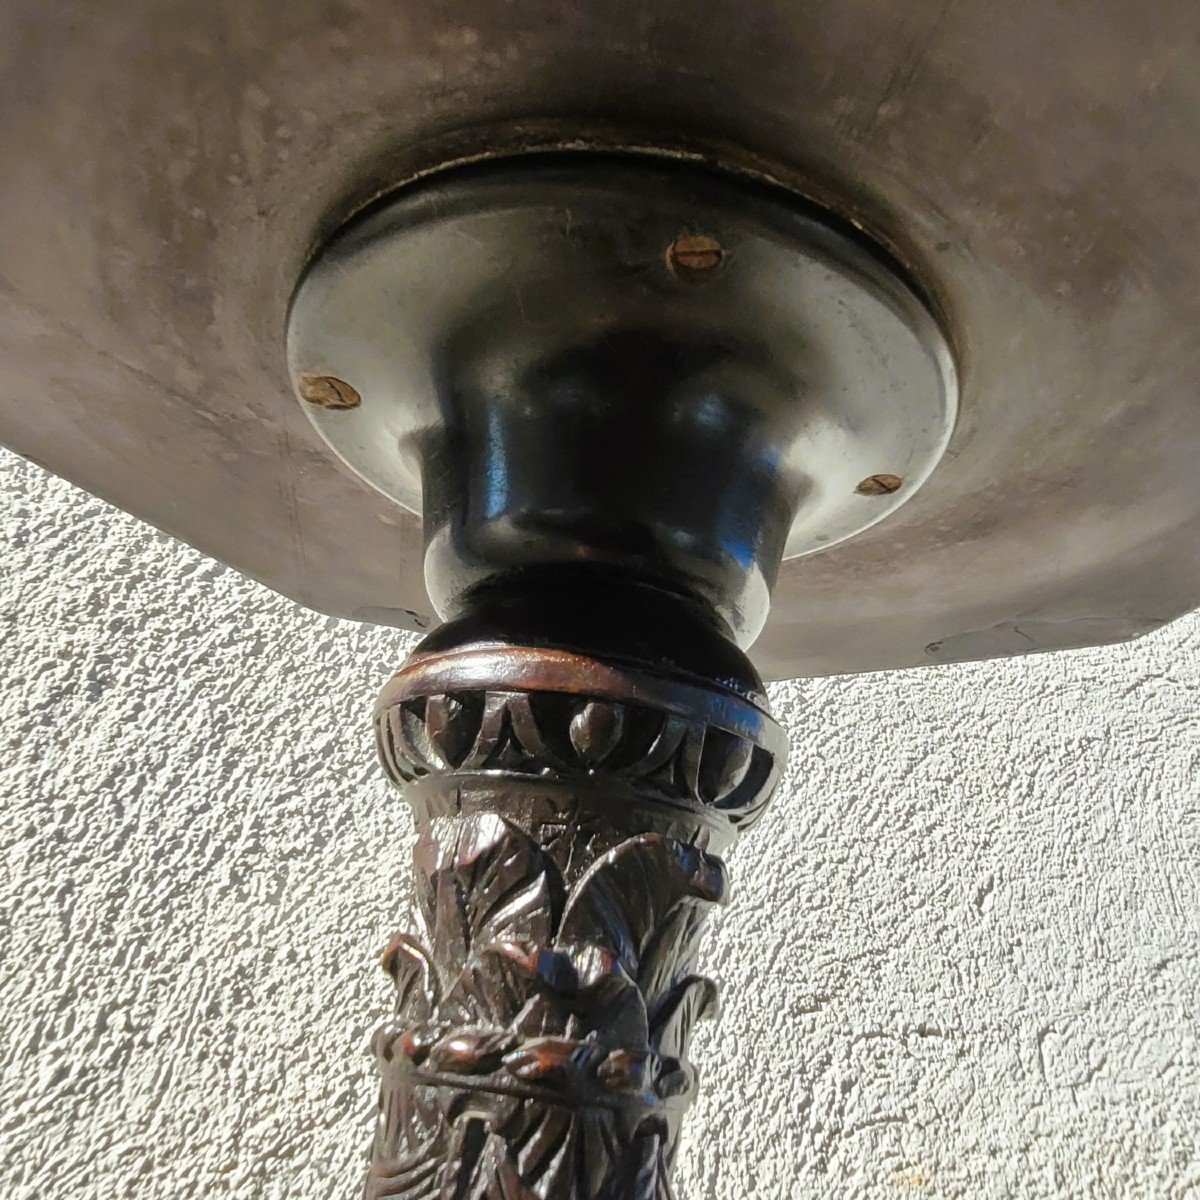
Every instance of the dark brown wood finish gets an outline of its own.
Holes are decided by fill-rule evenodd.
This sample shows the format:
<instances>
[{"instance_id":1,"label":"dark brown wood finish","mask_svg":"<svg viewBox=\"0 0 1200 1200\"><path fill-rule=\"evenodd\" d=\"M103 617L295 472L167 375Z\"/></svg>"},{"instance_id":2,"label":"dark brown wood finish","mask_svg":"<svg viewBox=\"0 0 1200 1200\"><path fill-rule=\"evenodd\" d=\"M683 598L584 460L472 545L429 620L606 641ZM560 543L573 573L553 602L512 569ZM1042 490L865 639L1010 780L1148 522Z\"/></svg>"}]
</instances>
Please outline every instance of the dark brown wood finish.
<instances>
[{"instance_id":1,"label":"dark brown wood finish","mask_svg":"<svg viewBox=\"0 0 1200 1200\"><path fill-rule=\"evenodd\" d=\"M418 652L383 692L375 714L379 750L388 775L402 787L416 817L419 932L398 934L384 952L384 966L397 985L396 1014L374 1036L383 1088L367 1196L467 1200L666 1197L682 1119L697 1080L687 1055L693 1023L712 1012L716 989L696 968L696 936L707 909L727 898L726 872L718 853L759 816L776 783L785 749L780 730L765 711L753 676L700 679L707 651L673 667L603 656L593 649L507 644L471 628L466 642Z\"/></svg>"}]
</instances>

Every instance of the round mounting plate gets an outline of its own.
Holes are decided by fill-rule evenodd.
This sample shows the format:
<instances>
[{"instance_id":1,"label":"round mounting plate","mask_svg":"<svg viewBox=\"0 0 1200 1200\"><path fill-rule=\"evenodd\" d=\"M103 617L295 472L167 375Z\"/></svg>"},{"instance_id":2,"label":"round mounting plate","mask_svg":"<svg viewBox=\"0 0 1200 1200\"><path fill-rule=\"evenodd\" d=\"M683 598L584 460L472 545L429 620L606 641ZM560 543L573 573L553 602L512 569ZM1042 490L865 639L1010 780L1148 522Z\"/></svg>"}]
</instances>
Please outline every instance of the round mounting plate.
<instances>
[{"instance_id":1,"label":"round mounting plate","mask_svg":"<svg viewBox=\"0 0 1200 1200\"><path fill-rule=\"evenodd\" d=\"M755 378L718 381L709 367L688 385L664 382L661 403L690 408L696 423L723 421L721 385L760 410L758 427L742 422L736 436L766 439L795 507L783 554L789 558L828 548L872 526L912 497L940 459L952 431L958 399L950 351L932 316L892 263L852 230L840 231L782 194L716 177L693 167L577 154L487 165L424 181L359 219L322 249L300 285L290 313L288 348L293 380L318 431L353 470L412 514L422 513L422 463L434 428L458 421L464 402L451 382L469 354L483 359L494 408L479 418L496 435L503 408L520 407L508 437L534 437L540 418L531 397L505 397L505 380L535 373L538 364L601 333L619 356L622 336L652 329L673 348L697 342L706 361L713 345L726 344ZM590 498L598 512L611 512L647 473L654 484L640 493L648 510L665 477L682 489L702 464L671 456L665 453L611 473L607 489ZM566 434L555 436L564 397L544 397L547 451L574 461ZM612 421L623 422L630 445L649 438L650 417L613 397ZM495 331L481 343L476 327L483 322ZM334 389L343 382L353 389L349 403ZM678 411L671 426L690 418Z\"/></svg>"},{"instance_id":2,"label":"round mounting plate","mask_svg":"<svg viewBox=\"0 0 1200 1200\"><path fill-rule=\"evenodd\" d=\"M289 302L314 251L369 201L445 163L571 145L626 151L647 148L770 177L861 225L913 271L946 319L960 375L960 414L944 459L912 500L854 539L783 563L769 620L751 655L767 677L900 667L1093 644L1142 634L1200 603L1200 204L1200 43L1193 1L886 0L585 4L541 0L295 4L250 0L221 8L117 0L81 7L0 2L0 44L5 54L0 186L0 441L300 602L335 615L416 628L429 622L419 520L346 469L296 404L283 347Z\"/></svg>"}]
</instances>

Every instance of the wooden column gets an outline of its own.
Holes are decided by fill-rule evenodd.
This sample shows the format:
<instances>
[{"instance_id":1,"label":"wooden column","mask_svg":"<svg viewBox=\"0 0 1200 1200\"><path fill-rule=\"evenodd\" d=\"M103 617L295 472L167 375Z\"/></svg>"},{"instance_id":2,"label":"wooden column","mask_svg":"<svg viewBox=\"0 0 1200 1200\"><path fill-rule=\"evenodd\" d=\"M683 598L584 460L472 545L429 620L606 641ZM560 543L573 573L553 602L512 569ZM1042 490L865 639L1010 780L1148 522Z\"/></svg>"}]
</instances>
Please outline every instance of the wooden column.
<instances>
[{"instance_id":1,"label":"wooden column","mask_svg":"<svg viewBox=\"0 0 1200 1200\"><path fill-rule=\"evenodd\" d=\"M383 1086L367 1196L468 1200L668 1197L681 1120L697 1085L687 1048L694 1022L712 1012L716 988L696 967L696 936L707 910L727 897L726 871L719 854L765 807L780 771L785 746L751 668L732 646L641 662L617 655L453 631L436 633L385 688L375 712L380 755L417 817L417 920L388 944L383 963L398 988L395 1014L374 1037Z\"/></svg>"}]
</instances>

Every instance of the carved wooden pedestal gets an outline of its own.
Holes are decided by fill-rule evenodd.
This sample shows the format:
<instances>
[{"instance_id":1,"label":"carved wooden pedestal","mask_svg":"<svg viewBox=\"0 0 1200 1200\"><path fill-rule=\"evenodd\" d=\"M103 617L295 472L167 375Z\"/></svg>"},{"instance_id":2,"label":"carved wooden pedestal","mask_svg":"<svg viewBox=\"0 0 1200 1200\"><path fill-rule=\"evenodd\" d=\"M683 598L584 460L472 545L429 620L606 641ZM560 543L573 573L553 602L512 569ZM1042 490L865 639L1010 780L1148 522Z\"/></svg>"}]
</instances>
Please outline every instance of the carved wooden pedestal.
<instances>
[{"instance_id":1,"label":"carved wooden pedestal","mask_svg":"<svg viewBox=\"0 0 1200 1200\"><path fill-rule=\"evenodd\" d=\"M427 639L385 692L376 715L382 759L416 811L421 930L396 937L384 958L398 988L397 1015L376 1037L384 1084L368 1195L427 1200L649 1200L670 1195L669 1173L696 1074L686 1055L693 1022L711 1009L716 989L694 970L695 938L705 910L726 897L721 852L769 800L784 748L745 653L763 628L782 559L824 549L869 527L916 492L943 454L957 405L956 379L946 340L921 295L886 251L788 193L668 160L588 154L540 155L438 173L369 207L321 248L298 285L289 317L288 353L296 390L319 433L360 476L422 520L424 591L445 625Z\"/></svg>"},{"instance_id":2,"label":"carved wooden pedestal","mask_svg":"<svg viewBox=\"0 0 1200 1200\"><path fill-rule=\"evenodd\" d=\"M757 679L741 653L682 611L663 653L633 661L602 649L526 644L458 623L429 638L384 690L376 710L377 743L388 774L403 788L420 830L415 856L420 928L394 937L383 962L398 987L396 1014L374 1037L384 1082L367 1196L467 1200L666 1197L681 1120L697 1081L687 1053L693 1023L713 1010L715 986L695 969L695 942L705 912L726 898L725 868L718 854L764 809L785 753L780 729L766 713Z\"/></svg>"}]
</instances>

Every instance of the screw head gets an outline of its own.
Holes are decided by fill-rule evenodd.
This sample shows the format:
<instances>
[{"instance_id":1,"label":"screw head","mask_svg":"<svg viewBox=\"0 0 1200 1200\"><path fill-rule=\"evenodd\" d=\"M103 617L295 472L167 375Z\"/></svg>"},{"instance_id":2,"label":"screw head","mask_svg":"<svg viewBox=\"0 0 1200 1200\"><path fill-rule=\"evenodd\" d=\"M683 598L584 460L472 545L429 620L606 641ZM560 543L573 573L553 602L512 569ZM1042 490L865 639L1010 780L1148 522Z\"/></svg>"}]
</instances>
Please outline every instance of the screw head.
<instances>
[{"instance_id":1,"label":"screw head","mask_svg":"<svg viewBox=\"0 0 1200 1200\"><path fill-rule=\"evenodd\" d=\"M326 409L343 410L358 407L362 399L357 390L346 382L331 376L301 375L298 384L299 395L304 401Z\"/></svg>"},{"instance_id":2,"label":"screw head","mask_svg":"<svg viewBox=\"0 0 1200 1200\"><path fill-rule=\"evenodd\" d=\"M903 484L903 478L894 474L882 473L869 476L860 482L855 489L857 493L866 496L873 496L888 495L896 492Z\"/></svg>"},{"instance_id":3,"label":"screw head","mask_svg":"<svg viewBox=\"0 0 1200 1200\"><path fill-rule=\"evenodd\" d=\"M687 234L677 237L667 248L665 256L668 269L679 279L694 282L709 276L721 266L725 256L724 248L714 237L701 234Z\"/></svg>"}]
</instances>

